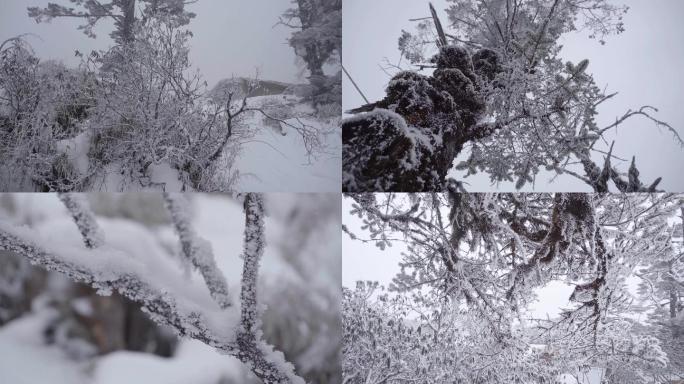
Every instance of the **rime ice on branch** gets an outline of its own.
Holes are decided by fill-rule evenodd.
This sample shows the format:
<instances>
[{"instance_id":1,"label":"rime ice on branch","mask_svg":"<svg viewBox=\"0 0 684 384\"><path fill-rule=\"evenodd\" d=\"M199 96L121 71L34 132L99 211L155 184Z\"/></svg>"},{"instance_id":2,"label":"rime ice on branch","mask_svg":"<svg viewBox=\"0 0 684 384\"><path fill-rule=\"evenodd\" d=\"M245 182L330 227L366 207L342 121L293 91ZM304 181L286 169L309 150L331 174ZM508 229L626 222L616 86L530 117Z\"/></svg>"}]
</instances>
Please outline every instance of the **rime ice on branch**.
<instances>
[{"instance_id":1,"label":"rime ice on branch","mask_svg":"<svg viewBox=\"0 0 684 384\"><path fill-rule=\"evenodd\" d=\"M260 194L249 193L244 196L245 224L243 258L244 262L243 266L241 296L241 329L238 333L237 340L240 351L237 357L252 366L253 371L263 372L262 380L268 383L290 383L300 382L299 379L287 373L291 370L280 367L268 357L275 355L283 356L280 352L276 352L262 340L257 295L258 270L260 261L265 247L263 198Z\"/></svg>"},{"instance_id":2,"label":"rime ice on branch","mask_svg":"<svg viewBox=\"0 0 684 384\"><path fill-rule=\"evenodd\" d=\"M87 198L85 196L72 193L59 193L58 196L68 210L82 235L86 247L92 249L101 246L104 242L104 236L99 227L93 215L88 206Z\"/></svg>"},{"instance_id":3,"label":"rime ice on branch","mask_svg":"<svg viewBox=\"0 0 684 384\"><path fill-rule=\"evenodd\" d=\"M243 256L244 263L242 277L241 301L244 305L241 311L241 321L244 331L250 332L255 328L259 326L258 322L257 301L257 286L259 265L265 245L263 214L264 216L263 198L257 194L247 194L244 199L245 219L245 238Z\"/></svg>"},{"instance_id":4,"label":"rime ice on branch","mask_svg":"<svg viewBox=\"0 0 684 384\"><path fill-rule=\"evenodd\" d=\"M221 308L226 308L231 305L231 301L228 289L228 285L225 278L216 265L210 243L196 234L191 225L187 212L187 202L183 196L164 192L164 197L166 205L171 217L175 230L179 238L184 256L191 261L193 266L200 271L211 294Z\"/></svg>"},{"instance_id":5,"label":"rime ice on branch","mask_svg":"<svg viewBox=\"0 0 684 384\"><path fill-rule=\"evenodd\" d=\"M248 366L255 375L267 384L304 384L304 380L296 375L293 365L285 360L285 356L263 341L256 292L259 262L265 248L263 197L258 194L247 194L245 198L245 210L246 224L244 242L244 267L240 309L228 305L218 312L202 305L202 300L198 301L198 292L189 286L180 289L170 281L160 282L159 276L174 280L182 279L181 274L170 276L157 271L153 277L149 270L142 270L138 260L97 240L93 234L98 228L93 215L78 197L71 195L60 196L68 207L81 232L86 248L48 242L31 230L0 222L0 250L11 252L47 269L65 274L72 280L89 284L103 294L108 294L114 291L141 305L143 311L147 312L154 321L175 330L180 336L186 336L200 341L240 360ZM177 230L188 256L203 269L214 269L206 272L209 277L206 282L209 287L217 281L225 281L212 261L197 254L198 237L193 233L181 205L175 197L167 195L166 199ZM218 295L227 300L227 288ZM211 291L213 299L217 297L216 291Z\"/></svg>"},{"instance_id":6,"label":"rime ice on branch","mask_svg":"<svg viewBox=\"0 0 684 384\"><path fill-rule=\"evenodd\" d=\"M385 294L373 283L359 283L356 290L344 289L343 308L344 378L352 383L543 383L558 382L564 374L595 369L604 373L606 382L635 383L665 382L683 371L671 362L681 355L676 351L678 340L672 338L684 308L673 314L662 304L679 300L682 288L672 286L682 281L681 253L674 253L673 231L681 232L672 221L684 202L684 196L673 194L461 194L451 191L447 194L431 193L409 194L354 194L351 213L363 221L362 229L352 237L357 241L370 242L383 249L394 241L406 243L397 272ZM666 324L655 336L656 326L634 318L641 312L651 313ZM550 287L558 312L540 313L535 302L539 295L545 312ZM629 279L640 277L647 283L642 294L634 295ZM555 291L554 284L564 285L566 290Z\"/></svg>"}]
</instances>

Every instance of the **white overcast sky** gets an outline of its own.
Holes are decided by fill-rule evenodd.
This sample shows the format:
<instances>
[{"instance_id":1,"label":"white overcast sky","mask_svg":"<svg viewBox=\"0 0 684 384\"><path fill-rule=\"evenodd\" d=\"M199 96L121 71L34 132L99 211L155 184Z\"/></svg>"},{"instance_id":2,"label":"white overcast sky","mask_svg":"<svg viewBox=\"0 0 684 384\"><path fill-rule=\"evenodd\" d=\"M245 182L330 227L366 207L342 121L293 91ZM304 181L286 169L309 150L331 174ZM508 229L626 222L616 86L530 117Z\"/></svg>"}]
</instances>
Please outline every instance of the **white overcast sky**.
<instances>
[{"instance_id":1,"label":"white overcast sky","mask_svg":"<svg viewBox=\"0 0 684 384\"><path fill-rule=\"evenodd\" d=\"M234 76L254 76L258 68L260 78L288 82L304 82L296 57L286 40L292 32L289 28L277 25L279 16L292 5L290 0L201 0L187 8L198 15L188 27L195 34L191 41L191 61L200 70L210 86L222 79ZM27 38L39 56L46 59L58 59L70 65L77 65L79 61L74 56L74 51L88 52L93 49L104 49L112 44L109 34L112 23L106 23L96 29L97 39L90 39L76 29L80 21L72 19L60 19L47 23L37 24L27 16L26 6L46 6L49 0L0 0L0 41L24 33L31 33L36 36ZM69 0L50 0L58 3L68 5Z\"/></svg>"},{"instance_id":2,"label":"white overcast sky","mask_svg":"<svg viewBox=\"0 0 684 384\"><path fill-rule=\"evenodd\" d=\"M405 243L399 241L393 242L391 247L381 250L371 242L365 243L359 240L353 240L344 232L342 240L342 280L343 286L354 288L356 281L378 281L387 286L399 271L399 264L402 254L406 249ZM349 214L353 202L352 198L344 197L342 201L342 223L353 233L361 239L368 239L368 233L360 228L363 224L361 219Z\"/></svg>"},{"instance_id":3,"label":"white overcast sky","mask_svg":"<svg viewBox=\"0 0 684 384\"><path fill-rule=\"evenodd\" d=\"M589 72L593 73L598 84L611 92L620 91L619 95L600 111L599 122L609 123L629 109L635 109L645 104L657 107L660 111L656 117L671 124L684 136L684 77L681 72L684 61L684 27L680 21L684 10L684 0L615 0L615 4L626 4L631 8L624 21L627 31L621 35L609 37L605 46L587 38L587 33L578 33L564 38L563 57L576 62L586 58L590 59ZM409 19L429 16L427 0L345 0L343 4L343 63L370 101L382 99L389 76L380 69L385 57L395 64L399 57L397 41L402 29L411 31L414 25ZM627 159L635 154L643 183L649 183L659 176L664 178L659 188L669 191L684 191L684 178L681 173L684 162L684 150L673 142L670 133L659 129L649 122L638 118L622 125L617 133L608 136L616 140L614 153ZM550 176L547 172L537 178L535 191L589 191L585 184L568 176L562 176L552 184L548 183ZM343 106L345 110L365 104L346 77L343 81ZM463 180L471 183L467 188L471 191L491 191L497 187L491 185L485 174ZM433 0L441 18L446 22L446 0ZM513 184L498 185L500 191L514 191ZM618 163L618 167L625 172L630 164Z\"/></svg>"}]
</instances>

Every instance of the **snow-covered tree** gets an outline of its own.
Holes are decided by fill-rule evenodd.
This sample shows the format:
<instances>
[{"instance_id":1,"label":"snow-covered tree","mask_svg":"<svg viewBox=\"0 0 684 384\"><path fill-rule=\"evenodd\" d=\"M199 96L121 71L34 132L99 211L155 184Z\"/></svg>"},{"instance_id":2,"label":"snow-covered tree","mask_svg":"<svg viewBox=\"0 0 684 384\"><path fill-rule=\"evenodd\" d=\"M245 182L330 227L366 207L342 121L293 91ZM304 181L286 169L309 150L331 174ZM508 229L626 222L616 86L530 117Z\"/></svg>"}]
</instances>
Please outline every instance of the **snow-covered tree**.
<instances>
[{"instance_id":1,"label":"snow-covered tree","mask_svg":"<svg viewBox=\"0 0 684 384\"><path fill-rule=\"evenodd\" d=\"M615 96L599 88L589 71L589 59L578 63L562 62L559 39L562 35L582 28L591 31L594 38L603 39L606 35L623 32L622 16L627 9L601 0L450 0L448 31L430 5L432 21L422 21L416 35L404 31L399 39L399 48L405 57L420 69L398 72L388 84L385 99L350 111L359 115L343 122L343 188L351 192L376 191L441 191L446 189L448 173L459 154L469 154L468 158L454 167L470 174L485 171L493 182L512 181L518 189L533 181L541 169L576 177L597 192L607 192L612 185L621 192L655 191L660 179L646 183L641 180L634 159L626 174L613 167L614 157L611 150L603 151L597 148L606 133L632 117L640 117L670 131L678 144L684 144L676 130L651 115L656 109L648 106L627 112L607 126L599 126L596 120L598 107ZM597 164L593 155L604 156L605 161ZM581 172L571 166L576 163L581 164Z\"/></svg>"},{"instance_id":2,"label":"snow-covered tree","mask_svg":"<svg viewBox=\"0 0 684 384\"><path fill-rule=\"evenodd\" d=\"M46 8L34 7L28 7L28 16L39 22L49 22L56 18L75 18L85 21L78 28L91 38L95 38L94 27L102 20L110 19L114 21L115 30L111 33L111 37L120 45L130 44L135 38L136 22L141 21L145 22L157 18L164 18L179 26L188 24L196 15L185 10L185 6L196 1L174 0L114 0L107 2L95 0L69 0L70 4L77 8L50 2Z\"/></svg>"},{"instance_id":3,"label":"snow-covered tree","mask_svg":"<svg viewBox=\"0 0 684 384\"><path fill-rule=\"evenodd\" d=\"M196 339L244 362L256 376L266 383L304 383L281 353L275 350L262 339L261 312L257 298L257 282L260 260L265 249L264 206L263 196L256 194L240 195L244 208L245 226L242 256L243 266L239 292L231 292L223 276L216 266L210 245L195 232L188 220L183 196L165 195L166 204L184 256L203 278L204 284L195 284L187 275L160 265L146 266L134 257L107 243L107 234L102 231L83 196L68 194L60 196L82 235L82 245L70 244L66 241L51 243L32 230L5 222L0 222L0 250L26 259L46 269L63 273L71 279L91 285L103 296L115 291L125 297L140 304L142 308L155 322L173 329L178 335Z\"/></svg>"},{"instance_id":4,"label":"snow-covered tree","mask_svg":"<svg viewBox=\"0 0 684 384\"><path fill-rule=\"evenodd\" d=\"M138 24L136 40L126 47L115 47L108 51L94 54L86 58L90 71L100 74L96 105L89 125L92 131L91 168L96 170L114 162L121 162L122 173L132 182L145 183L149 178L150 166L168 164L178 171L183 182L188 189L211 190L230 190L230 180L217 180L214 176L218 168L229 169L237 148L228 151L230 146L249 136L244 126L238 127L240 116L246 112L246 97L233 99L231 94L220 103L209 103L204 98L205 86L198 72L191 72L188 46L191 33L172 24L152 20L144 24ZM119 57L115 65L110 65L112 57Z\"/></svg>"},{"instance_id":5,"label":"snow-covered tree","mask_svg":"<svg viewBox=\"0 0 684 384\"><path fill-rule=\"evenodd\" d=\"M672 226L671 231L673 246L671 250L645 262L643 268L638 275L642 282L640 286L640 294L645 302L644 309L654 327L653 334L659 339L670 359L669 368L665 376L669 374L679 379L684 378L684 254L684 228L681 223L684 219L684 206L680 211L680 222Z\"/></svg>"},{"instance_id":6,"label":"snow-covered tree","mask_svg":"<svg viewBox=\"0 0 684 384\"><path fill-rule=\"evenodd\" d=\"M242 79L239 87L217 87L211 93L199 71L192 67L189 57L191 33L187 26L194 15L185 8L195 1L171 0L113 0L108 2L85 0L70 0L73 7L50 2L46 8L29 7L29 15L39 21L49 21L55 18L75 18L85 20L81 27L87 35L94 37L93 28L104 19L113 19L116 25L112 35L117 44L107 49L87 53L75 52L83 60L77 70L37 58L22 37L9 39L0 45L0 182L0 191L30 190L70 192L103 188L109 190L147 189L170 190L233 191L241 174L234 166L243 146L263 127L274 126L283 136L291 131L300 137L306 153L311 159L326 149L326 137L338 122L323 121L322 111L328 111L330 105L323 102L315 112L298 97L251 100L252 93L263 85L256 79ZM322 81L326 85L337 84L338 97L340 81L327 77ZM329 15L329 7L310 20ZM327 26L308 24L308 28L332 28ZM330 62L330 52L322 62Z\"/></svg>"},{"instance_id":7,"label":"snow-covered tree","mask_svg":"<svg viewBox=\"0 0 684 384\"><path fill-rule=\"evenodd\" d=\"M312 100L314 105L325 104L341 104L341 73L339 65L342 48L342 0L292 0L296 6L286 11L280 23L295 29L289 40L290 45L294 48L296 54L305 62L309 75L309 79L313 89ZM326 75L324 68L326 64L334 64L337 68L333 75Z\"/></svg>"},{"instance_id":8,"label":"snow-covered tree","mask_svg":"<svg viewBox=\"0 0 684 384\"><path fill-rule=\"evenodd\" d=\"M468 383L553 382L563 375L594 369L602 370L606 382L646 383L661 379L669 357L663 343L651 333L651 328L633 319L639 311L632 303L638 299L630 290L628 279L635 276L641 267L672 253L670 222L682 203L682 196L653 194L606 195L576 194L460 194L453 190L445 194L368 194L350 195L355 200L351 214L363 218L363 234L346 231L355 239L374 244L384 250L396 242L405 242L407 251L402 254L400 273L395 276L387 294L365 284L344 294L344 324L345 377L352 382L383 382ZM573 287L567 297L557 299L563 306L559 316L550 318L531 318L527 310L536 300L537 290L552 282L563 282Z\"/></svg>"},{"instance_id":9,"label":"snow-covered tree","mask_svg":"<svg viewBox=\"0 0 684 384\"><path fill-rule=\"evenodd\" d=\"M247 112L262 110L247 106L246 97L233 99L230 94L221 104L204 100L205 87L198 73L191 74L187 46L190 33L166 23L151 21L137 28L138 38L129 45L91 54L84 58L84 65L78 70L68 69L61 65L39 60L21 38L4 43L0 55L0 92L3 96L0 111L0 133L3 138L0 154L4 162L2 190L79 191L88 189L103 175L107 166L117 162L125 183L138 183L144 187L153 187L149 174L151 165L167 164L176 169L185 188L205 190L229 190L237 174L224 172L217 176L218 168L228 172L239 148L239 143L249 137L248 129L238 123ZM73 139L79 135L89 143L83 165L78 168L60 145L59 141Z\"/></svg>"},{"instance_id":10,"label":"snow-covered tree","mask_svg":"<svg viewBox=\"0 0 684 384\"><path fill-rule=\"evenodd\" d=\"M230 191L239 175L232 166L244 142L250 139L260 126L244 124L245 117L256 115L284 130L289 128L301 137L307 153L314 154L322 149L322 132L289 111L282 113L284 106L248 102L249 94L228 88L207 98L206 84L199 73L191 69L188 46L191 33L165 21L152 20L136 24L136 39L126 46L118 46L83 56L83 65L77 70L68 69L61 65L39 60L21 38L9 40L0 47L0 95L0 134L3 140L0 146L0 155L3 160L2 190L84 191L101 182L114 166L122 179L119 189L128 189L131 184L141 187L164 189L166 185L155 182L151 176L155 167L168 166L174 170L184 190ZM73 140L78 137L84 147L79 160L66 153L62 140ZM258 86L257 80L247 83L248 91Z\"/></svg>"},{"instance_id":11,"label":"snow-covered tree","mask_svg":"<svg viewBox=\"0 0 684 384\"><path fill-rule=\"evenodd\" d=\"M1 190L23 189L48 191L53 190L72 190L78 183L78 174L65 156L59 152L58 141L74 137L80 132L82 122L88 118L90 108L94 102L93 92L96 80L94 76L84 71L68 69L64 65L48 61L39 60L28 45L20 38L12 38L0 44L0 170Z\"/></svg>"}]
</instances>

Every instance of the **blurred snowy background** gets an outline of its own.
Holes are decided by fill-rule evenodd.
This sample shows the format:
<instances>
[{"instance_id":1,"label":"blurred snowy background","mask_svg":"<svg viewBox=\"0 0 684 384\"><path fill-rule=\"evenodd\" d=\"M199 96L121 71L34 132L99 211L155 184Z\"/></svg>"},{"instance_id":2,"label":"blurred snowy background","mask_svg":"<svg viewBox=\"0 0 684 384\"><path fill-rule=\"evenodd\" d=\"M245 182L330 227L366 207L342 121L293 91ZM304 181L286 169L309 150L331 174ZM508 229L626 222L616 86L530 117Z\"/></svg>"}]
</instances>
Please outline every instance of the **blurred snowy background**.
<instances>
[{"instance_id":1,"label":"blurred snowy background","mask_svg":"<svg viewBox=\"0 0 684 384\"><path fill-rule=\"evenodd\" d=\"M62 275L31 266L28 261L7 253L0 254L0 383L10 384L29 383L185 383L208 384L259 383L242 363L195 340L180 340L169 330L157 326L132 302L118 295L98 296L92 288L72 282ZM341 375L339 358L341 281L340 196L336 194L270 194L265 196L267 210L266 229L267 243L261 269L259 292L264 311L263 326L266 340L285 354L308 383L341 383ZM154 253L170 264L179 264L177 237L172 229L161 195L148 193L134 194L90 194L88 198L109 243L142 258ZM193 224L197 232L211 243L218 266L224 273L230 285L238 285L242 266L241 253L244 218L241 205L228 195L198 195L191 195ZM30 227L45 236L56 236L68 225L74 225L64 207L55 194L1 194L0 199L0 220Z\"/></svg>"}]
</instances>

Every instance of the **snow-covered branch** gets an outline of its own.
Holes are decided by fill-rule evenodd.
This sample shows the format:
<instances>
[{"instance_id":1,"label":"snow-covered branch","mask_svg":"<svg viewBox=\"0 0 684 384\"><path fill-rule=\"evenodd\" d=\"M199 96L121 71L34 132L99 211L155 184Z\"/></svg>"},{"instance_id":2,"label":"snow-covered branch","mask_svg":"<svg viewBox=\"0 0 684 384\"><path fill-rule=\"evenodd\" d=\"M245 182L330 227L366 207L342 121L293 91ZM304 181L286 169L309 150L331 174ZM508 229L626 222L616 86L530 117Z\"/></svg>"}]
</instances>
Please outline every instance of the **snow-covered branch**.
<instances>
[{"instance_id":1,"label":"snow-covered branch","mask_svg":"<svg viewBox=\"0 0 684 384\"><path fill-rule=\"evenodd\" d=\"M82 195L71 193L59 193L58 196L68 210L78 228L82 235L86 247L92 249L97 248L104 243L104 235L98 225L93 214L88 207L88 203L84 195Z\"/></svg>"},{"instance_id":2,"label":"snow-covered branch","mask_svg":"<svg viewBox=\"0 0 684 384\"><path fill-rule=\"evenodd\" d=\"M244 242L244 267L240 308L230 305L226 281L215 265L207 244L194 234L181 202L175 196L165 195L166 201L185 254L202 273L212 297L207 297L206 290L193 284L177 283L186 279L182 271L170 270L158 265L151 266L103 242L94 218L80 195L60 195L69 209L80 231L86 246L78 246L60 241L54 242L29 229L0 222L0 249L24 257L45 269L62 273L75 281L91 285L101 294L107 295L114 291L140 304L143 311L148 313L155 322L173 329L177 334L198 340L238 359L248 365L254 374L267 384L305 384L281 352L276 351L262 339L260 315L256 291L259 264L265 245L263 196L256 194L247 194L244 199L246 223Z\"/></svg>"},{"instance_id":3,"label":"snow-covered branch","mask_svg":"<svg viewBox=\"0 0 684 384\"><path fill-rule=\"evenodd\" d=\"M345 290L343 306L345 377L351 383L404 383L467 383L555 382L567 372L592 368L603 369L613 382L645 383L658 381L676 371L679 339L681 312L681 256L672 238L681 231L672 222L682 203L682 195L656 194L460 194L452 192L448 194L357 194L350 213L362 219L361 229L382 250L396 238L406 243L397 272L384 293L375 283L358 282L356 291ZM648 281L645 303L629 287L628 279L636 275ZM650 325L633 319L644 310L653 321ZM537 301L543 306L553 303L557 312L539 313ZM564 286L563 291L549 291L554 283ZM654 325L664 324L656 335ZM388 377L398 373L405 378Z\"/></svg>"},{"instance_id":4,"label":"snow-covered branch","mask_svg":"<svg viewBox=\"0 0 684 384\"><path fill-rule=\"evenodd\" d=\"M258 194L246 194L244 199L245 219L244 248L242 256L244 260L242 278L241 301L242 305L241 314L241 323L244 331L251 332L258 327L257 294L258 269L265 245L264 228L263 215L264 217L263 197Z\"/></svg>"},{"instance_id":5,"label":"snow-covered branch","mask_svg":"<svg viewBox=\"0 0 684 384\"><path fill-rule=\"evenodd\" d=\"M303 381L292 374L290 370L274 361L274 357L282 358L282 353L273 351L272 347L262 341L261 326L257 297L257 287L259 263L265 247L263 197L259 194L249 193L244 196L245 224L243 258L244 262L243 266L241 295L241 309L240 330L237 336L237 341L240 351L237 357L252 365L252 371L261 373L260 378L267 383L298 383Z\"/></svg>"},{"instance_id":6,"label":"snow-covered branch","mask_svg":"<svg viewBox=\"0 0 684 384\"><path fill-rule=\"evenodd\" d=\"M147 312L157 323L171 327L180 335L194 338L228 353L236 353L236 346L228 337L212 332L206 321L198 311L180 305L172 295L157 287L144 281L142 274L135 270L136 265L131 262L131 257L119 251L105 246L91 250L74 247L66 247L55 252L48 250L49 245L41 244L29 230L0 223L0 248L25 258L47 270L62 273L74 281L89 284L101 294L106 295L115 291L131 300L141 304L143 311ZM107 270L111 266L116 266L116 271Z\"/></svg>"},{"instance_id":7,"label":"snow-covered branch","mask_svg":"<svg viewBox=\"0 0 684 384\"><path fill-rule=\"evenodd\" d=\"M487 0L447 0L453 34L444 33L434 8L430 7L433 22L421 21L415 36L403 30L398 46L404 57L414 64L430 62L410 71L398 71L389 82L383 99L348 111L358 115L343 121L343 190L349 192L382 191L426 192L447 190L449 171L463 171L463 178L480 172L487 173L492 183L513 182L517 190L534 183L542 170L554 171L559 175L566 174L584 182L596 192L607 192L611 179L620 192L655 192L659 179L650 184L641 184L634 161L626 178L610 166L601 169L591 158L590 153L603 151L597 147L606 140L604 134L632 117L642 116L671 133L676 144L682 146L681 136L671 125L651 115L657 109L647 106L627 113L605 128L598 127L598 105L613 97L599 87L588 69L588 58L575 63L561 60L559 39L564 34L581 28L578 23L583 20L596 37L623 31L622 15L627 9L609 4L606 0L531 1ZM577 173L576 166L578 162L584 165L584 175ZM466 157L454 167L453 159ZM435 68L430 74L421 73L426 68ZM426 50L435 54L427 57Z\"/></svg>"},{"instance_id":8,"label":"snow-covered branch","mask_svg":"<svg viewBox=\"0 0 684 384\"><path fill-rule=\"evenodd\" d=\"M201 274L212 296L221 308L228 308L231 304L231 300L228 289L228 285L225 278L216 265L210 243L196 234L191 225L187 210L187 202L183 196L164 192L164 197L166 205L171 217L175 230L178 235L181 245L183 254Z\"/></svg>"}]
</instances>

